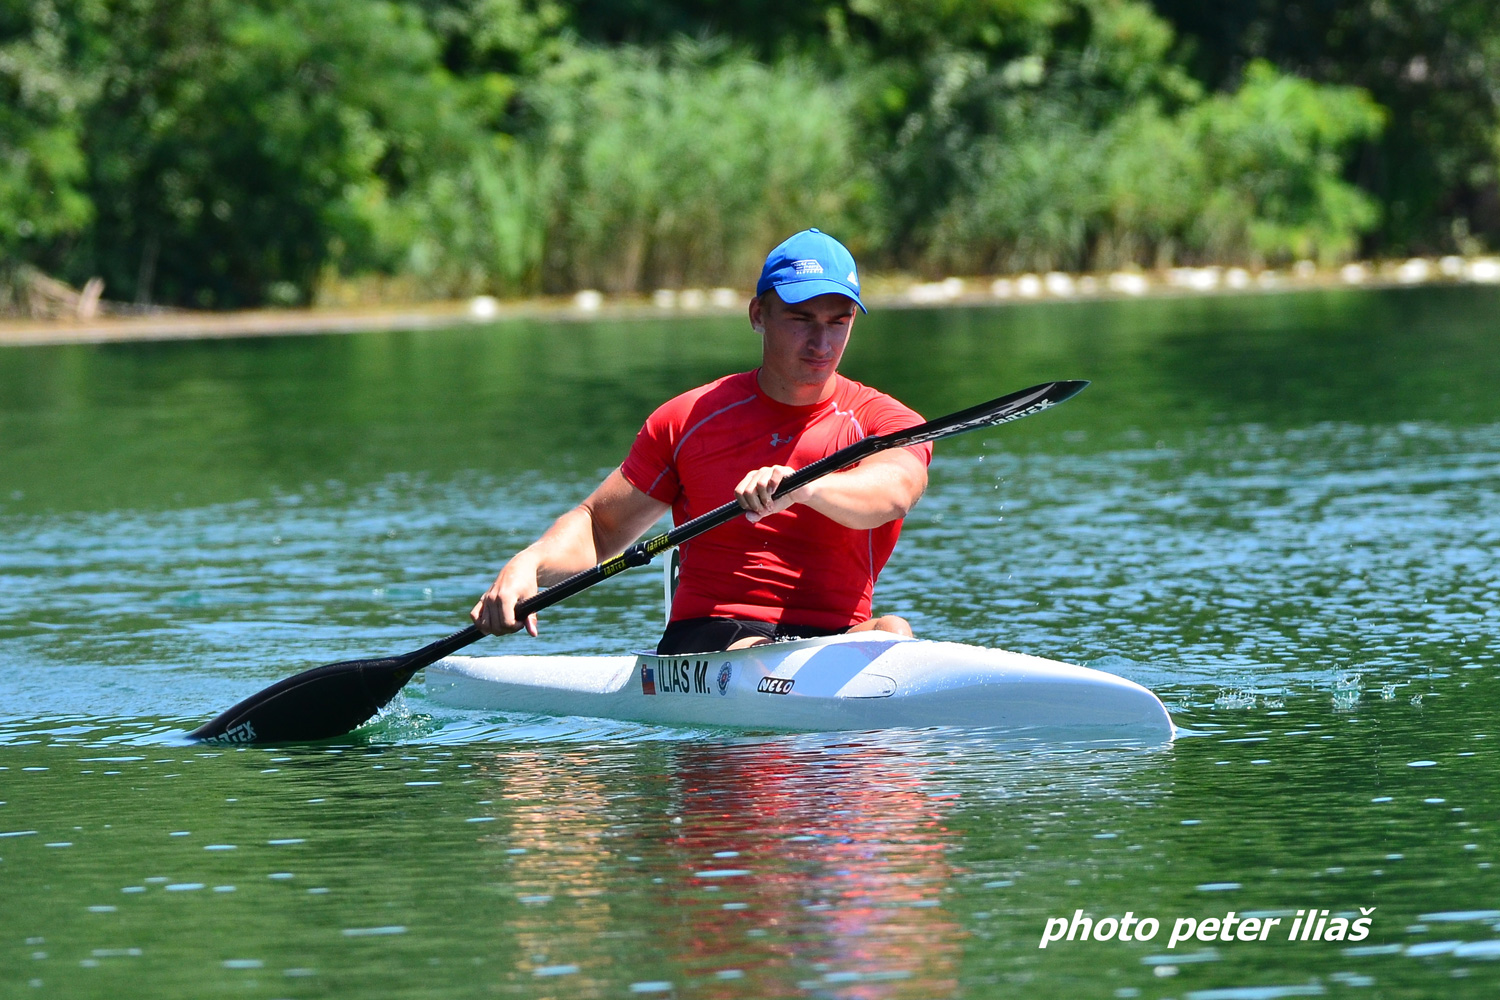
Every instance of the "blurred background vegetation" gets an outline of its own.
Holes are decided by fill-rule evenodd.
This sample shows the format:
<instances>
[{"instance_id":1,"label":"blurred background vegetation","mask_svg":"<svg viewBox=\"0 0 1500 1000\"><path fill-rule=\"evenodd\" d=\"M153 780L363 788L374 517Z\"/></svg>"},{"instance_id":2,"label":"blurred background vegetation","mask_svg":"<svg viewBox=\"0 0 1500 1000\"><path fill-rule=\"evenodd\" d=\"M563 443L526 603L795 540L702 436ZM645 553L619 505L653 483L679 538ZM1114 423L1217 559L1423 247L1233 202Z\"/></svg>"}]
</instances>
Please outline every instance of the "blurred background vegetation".
<instances>
[{"instance_id":1,"label":"blurred background vegetation","mask_svg":"<svg viewBox=\"0 0 1500 1000\"><path fill-rule=\"evenodd\" d=\"M108 300L212 308L563 292L749 284L767 247L810 224L845 238L867 269L929 275L1204 263L1274 265L1294 259L1480 252L1500 246L1500 18L1488 0L629 0L0 0L0 308L14 307L24 275L48 274L76 285L101 276Z\"/></svg>"}]
</instances>

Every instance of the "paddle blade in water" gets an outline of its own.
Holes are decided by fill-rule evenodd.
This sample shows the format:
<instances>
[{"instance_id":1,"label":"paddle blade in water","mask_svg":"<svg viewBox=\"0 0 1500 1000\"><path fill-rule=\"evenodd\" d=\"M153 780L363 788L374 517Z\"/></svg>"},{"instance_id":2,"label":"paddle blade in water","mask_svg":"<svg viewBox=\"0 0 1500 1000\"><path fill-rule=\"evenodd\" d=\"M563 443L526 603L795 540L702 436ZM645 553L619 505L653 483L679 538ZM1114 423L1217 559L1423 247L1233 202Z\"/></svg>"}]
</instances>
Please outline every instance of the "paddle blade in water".
<instances>
[{"instance_id":1,"label":"paddle blade in water","mask_svg":"<svg viewBox=\"0 0 1500 1000\"><path fill-rule=\"evenodd\" d=\"M346 734L366 722L391 700L411 676L410 656L381 659L347 661L317 667L284 679L237 704L189 734L193 738L226 743L269 743L315 741Z\"/></svg>"}]
</instances>

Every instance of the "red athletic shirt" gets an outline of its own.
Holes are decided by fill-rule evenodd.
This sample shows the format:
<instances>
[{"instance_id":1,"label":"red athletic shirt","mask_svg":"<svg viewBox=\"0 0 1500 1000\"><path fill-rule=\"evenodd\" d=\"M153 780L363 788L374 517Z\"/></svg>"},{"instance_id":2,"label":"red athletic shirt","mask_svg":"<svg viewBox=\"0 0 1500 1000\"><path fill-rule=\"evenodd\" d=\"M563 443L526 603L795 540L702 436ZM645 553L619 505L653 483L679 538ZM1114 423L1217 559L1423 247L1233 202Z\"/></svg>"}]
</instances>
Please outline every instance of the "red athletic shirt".
<instances>
[{"instance_id":1,"label":"red athletic shirt","mask_svg":"<svg viewBox=\"0 0 1500 1000\"><path fill-rule=\"evenodd\" d=\"M887 395L836 374L834 395L824 402L805 406L786 405L765 395L754 371L729 376L671 399L649 416L622 466L623 476L635 487L672 507L676 525L734 500L734 487L752 470L777 463L797 469L869 435L904 429L923 422L919 414ZM870 618L874 582L898 541L901 519L865 531L847 528L800 503L753 524L739 517L704 534L682 546L680 577L670 616L672 620L717 616L840 629ZM930 444L910 449L926 463L931 461Z\"/></svg>"}]
</instances>

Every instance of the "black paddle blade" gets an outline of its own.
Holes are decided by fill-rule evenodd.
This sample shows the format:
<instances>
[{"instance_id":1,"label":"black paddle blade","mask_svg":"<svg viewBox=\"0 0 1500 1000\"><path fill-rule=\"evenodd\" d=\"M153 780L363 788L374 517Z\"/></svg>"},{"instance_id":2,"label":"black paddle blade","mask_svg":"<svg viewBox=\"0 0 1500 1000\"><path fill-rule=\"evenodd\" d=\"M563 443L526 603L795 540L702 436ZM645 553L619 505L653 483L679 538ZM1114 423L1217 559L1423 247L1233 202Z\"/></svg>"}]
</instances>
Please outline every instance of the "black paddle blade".
<instances>
[{"instance_id":1,"label":"black paddle blade","mask_svg":"<svg viewBox=\"0 0 1500 1000\"><path fill-rule=\"evenodd\" d=\"M881 443L887 447L903 447L935 440L982 427L995 426L1029 416L1056 405L1072 397L1089 385L1089 380L1064 380L1036 385L931 421L910 429L880 436Z\"/></svg>"},{"instance_id":2,"label":"black paddle blade","mask_svg":"<svg viewBox=\"0 0 1500 1000\"><path fill-rule=\"evenodd\" d=\"M216 742L241 744L315 741L339 736L358 728L387 704L415 672L409 656L380 659L346 661L313 668L282 680L239 703L189 734L193 738Z\"/></svg>"}]
</instances>

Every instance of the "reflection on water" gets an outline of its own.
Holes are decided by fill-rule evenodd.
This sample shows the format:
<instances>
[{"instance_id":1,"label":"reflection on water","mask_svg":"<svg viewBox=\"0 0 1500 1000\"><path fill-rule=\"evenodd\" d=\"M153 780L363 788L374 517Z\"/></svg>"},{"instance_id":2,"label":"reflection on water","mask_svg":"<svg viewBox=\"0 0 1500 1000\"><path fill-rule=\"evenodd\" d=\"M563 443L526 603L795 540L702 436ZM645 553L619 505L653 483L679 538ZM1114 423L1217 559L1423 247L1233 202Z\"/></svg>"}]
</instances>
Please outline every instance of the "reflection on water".
<instances>
[{"instance_id":1,"label":"reflection on water","mask_svg":"<svg viewBox=\"0 0 1500 1000\"><path fill-rule=\"evenodd\" d=\"M776 936L745 972L766 982L755 992L785 992L787 977L816 973L823 982L853 981L870 984L850 995L895 997L950 992L956 984L959 926L939 906L951 873L945 853L955 845L944 825L945 800L918 767L900 755L853 745L819 761L774 745L760 745L725 755L710 748L684 748L678 770L684 830L669 847L704 900L697 909L706 911L677 946L689 974L704 974L718 961L713 942L740 938L758 929ZM720 888L736 899L712 907Z\"/></svg>"},{"instance_id":2,"label":"reflection on water","mask_svg":"<svg viewBox=\"0 0 1500 1000\"><path fill-rule=\"evenodd\" d=\"M1092 377L1093 387L1066 406L982 436L947 441L876 599L929 635L1088 663L1146 682L1166 699L1185 735L1164 748L1072 745L946 730L768 737L442 709L416 684L375 724L327 747L205 748L181 739L201 719L288 671L332 659L407 650L449 632L499 563L617 462L641 418L662 397L749 362L739 327L722 323L529 326L413 334L0 352L0 994L208 996L966 996L1490 996L1500 953L1496 898L1496 542L1500 537L1500 357L1487 320L1500 302L1483 288L895 313L862 319L849 370L935 415L1044 378ZM659 625L657 577L628 573L550 612L540 639L504 639L506 651L613 653L650 644ZM1375 909L1367 942L1165 943L1173 918ZM1036 946L1047 918L1155 915L1166 927L1155 941Z\"/></svg>"},{"instance_id":3,"label":"reflection on water","mask_svg":"<svg viewBox=\"0 0 1500 1000\"><path fill-rule=\"evenodd\" d=\"M515 927L527 957L520 968L534 973L557 957L548 947L552 921L544 906L559 897L574 901L570 925L576 932L606 933L617 920L610 907L628 893L617 869L644 866L655 873L638 904L672 916L654 926L647 945L664 965L693 980L729 983L704 995L785 995L805 980L867 984L853 995L898 997L952 992L962 929L941 908L941 896L952 875L946 855L956 844L944 825L947 802L958 794L936 790L914 761L887 750L846 745L830 758L770 742L737 746L687 745L673 749L661 780L667 808L657 817L639 813L640 789L610 783L584 754L568 753L562 760L530 751L501 752L484 771L497 787L497 802L515 803L508 826L492 835L518 855L508 871L525 908ZM655 827L655 836L636 839L621 831L638 826Z\"/></svg>"}]
</instances>

